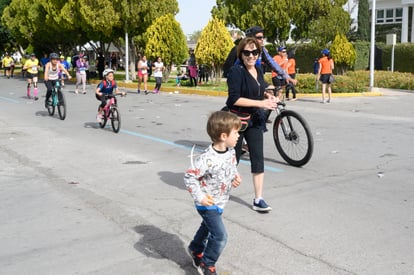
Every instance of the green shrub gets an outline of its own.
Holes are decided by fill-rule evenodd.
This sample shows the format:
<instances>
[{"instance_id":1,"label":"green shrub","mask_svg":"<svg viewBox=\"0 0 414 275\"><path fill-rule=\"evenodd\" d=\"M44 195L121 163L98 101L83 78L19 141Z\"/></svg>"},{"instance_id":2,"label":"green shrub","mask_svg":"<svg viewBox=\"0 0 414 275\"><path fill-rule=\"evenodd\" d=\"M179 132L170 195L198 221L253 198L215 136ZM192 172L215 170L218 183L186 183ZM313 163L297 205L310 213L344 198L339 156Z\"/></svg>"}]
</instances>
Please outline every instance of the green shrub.
<instances>
[{"instance_id":1,"label":"green shrub","mask_svg":"<svg viewBox=\"0 0 414 275\"><path fill-rule=\"evenodd\" d=\"M299 70L300 73L313 73L313 62L315 58L319 58L321 49L312 44L298 44L294 46L288 44L288 50L295 49L296 61L296 66ZM394 54L394 71L399 72L409 72L414 73L414 50L414 43L405 43L403 44L399 43L395 45ZM352 42L356 51L356 58L355 63L352 67L354 71L365 70L369 67L370 49L370 42L356 41L358 42ZM382 50L382 61L384 70L390 70L391 64L392 46L381 43L376 43L376 46Z\"/></svg>"},{"instance_id":2,"label":"green shrub","mask_svg":"<svg viewBox=\"0 0 414 275\"><path fill-rule=\"evenodd\" d=\"M370 72L364 70L362 71L349 71L343 75L335 75L335 81L332 86L333 93L360 93L368 91L370 79ZM374 76L374 87L388 88L393 89L414 90L414 78L412 73L404 73L384 71L375 71ZM297 74L298 83L297 88L298 92L307 94L312 93L321 93L321 82L318 83L318 89L316 89L316 76L313 74ZM271 75L266 73L265 80L269 83L271 83Z\"/></svg>"}]
</instances>

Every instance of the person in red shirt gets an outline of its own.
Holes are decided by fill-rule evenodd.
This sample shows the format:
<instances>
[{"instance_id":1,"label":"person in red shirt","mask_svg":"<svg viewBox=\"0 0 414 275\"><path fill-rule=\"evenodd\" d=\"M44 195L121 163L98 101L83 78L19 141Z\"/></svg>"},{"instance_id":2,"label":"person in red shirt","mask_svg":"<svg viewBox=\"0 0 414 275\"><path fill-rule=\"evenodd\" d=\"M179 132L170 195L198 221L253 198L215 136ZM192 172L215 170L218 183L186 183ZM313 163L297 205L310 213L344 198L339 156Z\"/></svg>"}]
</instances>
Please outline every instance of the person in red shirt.
<instances>
[{"instance_id":1,"label":"person in red shirt","mask_svg":"<svg viewBox=\"0 0 414 275\"><path fill-rule=\"evenodd\" d=\"M331 85L331 80L332 72L334 68L334 62L332 58L328 49L324 49L321 53L322 53L322 57L319 60L319 71L318 73L319 79L322 83L322 99L321 103L325 103L330 103L332 90ZM328 100L325 102L325 98L326 88L328 89Z\"/></svg>"},{"instance_id":2,"label":"person in red shirt","mask_svg":"<svg viewBox=\"0 0 414 275\"><path fill-rule=\"evenodd\" d=\"M286 66L287 68L286 69L289 76L293 79L295 79L296 73L296 62L293 51L290 51L288 54L288 61ZM290 100L295 101L296 99L296 95L297 91L294 84L292 83L288 83L286 87L286 99L289 100L289 91L292 90L292 99Z\"/></svg>"},{"instance_id":3,"label":"person in red shirt","mask_svg":"<svg viewBox=\"0 0 414 275\"><path fill-rule=\"evenodd\" d=\"M273 57L273 59L281 68L282 69L287 72L287 65L288 61L286 47L282 46L278 48L278 54ZM287 83L285 78L274 71L272 71L272 82L275 87L278 87L285 86Z\"/></svg>"}]
</instances>

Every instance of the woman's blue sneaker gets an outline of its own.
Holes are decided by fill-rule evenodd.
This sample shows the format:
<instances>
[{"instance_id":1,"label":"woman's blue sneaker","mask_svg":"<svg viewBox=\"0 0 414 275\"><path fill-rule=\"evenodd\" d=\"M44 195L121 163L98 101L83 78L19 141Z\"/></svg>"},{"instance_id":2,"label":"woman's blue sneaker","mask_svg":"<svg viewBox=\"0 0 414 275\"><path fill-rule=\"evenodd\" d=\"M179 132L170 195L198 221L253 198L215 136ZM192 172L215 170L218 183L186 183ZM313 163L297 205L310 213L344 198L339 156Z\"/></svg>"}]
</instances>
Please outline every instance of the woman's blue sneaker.
<instances>
[{"instance_id":1,"label":"woman's blue sneaker","mask_svg":"<svg viewBox=\"0 0 414 275\"><path fill-rule=\"evenodd\" d=\"M255 200L253 200L253 207L252 205L253 210L260 212L268 212L272 210L272 208L268 205L266 203L262 198L258 203L255 203Z\"/></svg>"}]
</instances>

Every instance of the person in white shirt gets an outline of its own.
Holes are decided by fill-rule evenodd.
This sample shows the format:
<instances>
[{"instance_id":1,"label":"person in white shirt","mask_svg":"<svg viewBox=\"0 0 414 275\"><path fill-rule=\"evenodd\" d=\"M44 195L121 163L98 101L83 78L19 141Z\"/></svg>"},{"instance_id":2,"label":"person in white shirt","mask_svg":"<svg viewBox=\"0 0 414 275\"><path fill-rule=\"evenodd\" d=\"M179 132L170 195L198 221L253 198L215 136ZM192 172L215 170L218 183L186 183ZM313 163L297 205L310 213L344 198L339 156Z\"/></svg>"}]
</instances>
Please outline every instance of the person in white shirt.
<instances>
[{"instance_id":1,"label":"person in white shirt","mask_svg":"<svg viewBox=\"0 0 414 275\"><path fill-rule=\"evenodd\" d=\"M153 65L154 65L154 75L156 82L156 84L153 92L158 94L161 87L162 81L163 76L164 66L163 62L161 61L161 57L157 57L157 58Z\"/></svg>"}]
</instances>

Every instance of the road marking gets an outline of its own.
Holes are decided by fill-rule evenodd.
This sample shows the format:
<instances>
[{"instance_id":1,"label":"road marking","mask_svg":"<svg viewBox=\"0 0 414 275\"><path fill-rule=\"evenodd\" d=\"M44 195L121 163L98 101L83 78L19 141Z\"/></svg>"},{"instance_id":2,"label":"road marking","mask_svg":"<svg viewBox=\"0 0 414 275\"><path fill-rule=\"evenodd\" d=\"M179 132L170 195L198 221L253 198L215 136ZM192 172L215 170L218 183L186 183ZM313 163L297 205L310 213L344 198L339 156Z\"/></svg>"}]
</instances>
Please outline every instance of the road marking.
<instances>
[{"instance_id":1,"label":"road marking","mask_svg":"<svg viewBox=\"0 0 414 275\"><path fill-rule=\"evenodd\" d=\"M9 98L1 96L0 97L1 100L13 103L19 103L19 101Z\"/></svg>"},{"instance_id":2,"label":"road marking","mask_svg":"<svg viewBox=\"0 0 414 275\"><path fill-rule=\"evenodd\" d=\"M130 135L138 137L157 142L161 143L175 147L184 149L189 150L191 150L192 146L190 146L179 144L166 140L151 136L147 135L141 134L137 132L130 131L121 129L120 132ZM267 172L268 171L279 173L284 171L283 170L279 168L274 167L265 165L264 168ZM250 165L250 161L244 160L240 160L240 163L244 165ZM204 150L199 149L195 149L200 152Z\"/></svg>"}]
</instances>

